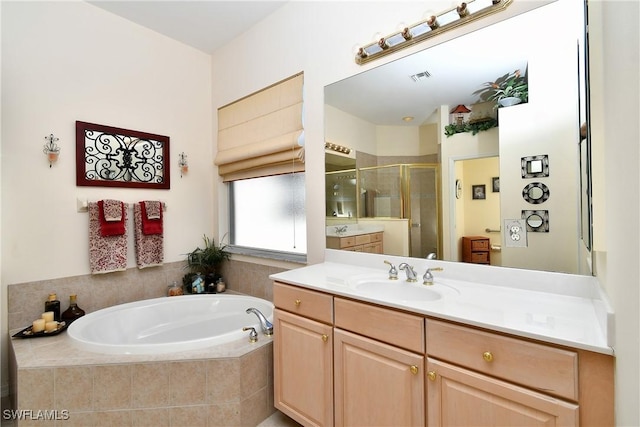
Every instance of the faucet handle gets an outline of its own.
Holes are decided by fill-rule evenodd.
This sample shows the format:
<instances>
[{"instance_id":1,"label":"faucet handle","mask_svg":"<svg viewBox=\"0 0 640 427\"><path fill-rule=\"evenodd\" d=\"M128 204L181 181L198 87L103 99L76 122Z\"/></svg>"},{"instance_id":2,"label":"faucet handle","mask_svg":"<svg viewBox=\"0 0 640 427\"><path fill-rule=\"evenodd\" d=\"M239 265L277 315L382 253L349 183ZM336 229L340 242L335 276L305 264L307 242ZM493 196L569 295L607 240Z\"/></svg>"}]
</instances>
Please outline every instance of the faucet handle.
<instances>
[{"instance_id":1,"label":"faucet handle","mask_svg":"<svg viewBox=\"0 0 640 427\"><path fill-rule=\"evenodd\" d=\"M433 285L434 279L432 272L435 271L442 271L445 269L441 267L431 267L433 268L428 268L423 276L423 284L428 285Z\"/></svg>"},{"instance_id":2,"label":"faucet handle","mask_svg":"<svg viewBox=\"0 0 640 427\"><path fill-rule=\"evenodd\" d=\"M249 342L253 343L258 341L258 335L254 327L243 327L243 331L250 331L249 338Z\"/></svg>"},{"instance_id":3,"label":"faucet handle","mask_svg":"<svg viewBox=\"0 0 640 427\"><path fill-rule=\"evenodd\" d=\"M386 260L384 260L384 263L389 265L390 267L388 274L389 274L389 279L392 280L397 280L398 278L398 271L394 265L390 262Z\"/></svg>"}]
</instances>

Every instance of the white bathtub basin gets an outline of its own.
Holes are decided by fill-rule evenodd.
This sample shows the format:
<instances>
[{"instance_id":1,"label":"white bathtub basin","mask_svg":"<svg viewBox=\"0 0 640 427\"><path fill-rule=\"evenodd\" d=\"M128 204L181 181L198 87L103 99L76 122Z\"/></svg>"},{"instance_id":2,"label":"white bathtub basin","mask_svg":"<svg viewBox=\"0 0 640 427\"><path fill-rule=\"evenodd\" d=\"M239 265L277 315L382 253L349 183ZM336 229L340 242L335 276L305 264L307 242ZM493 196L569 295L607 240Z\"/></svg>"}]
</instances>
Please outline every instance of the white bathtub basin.
<instances>
[{"instance_id":1,"label":"white bathtub basin","mask_svg":"<svg viewBox=\"0 0 640 427\"><path fill-rule=\"evenodd\" d=\"M248 332L242 330L243 327L254 327L261 336L260 324L256 315L246 313L247 308L254 307L261 311L270 322L273 317L273 304L269 301L249 296L221 294L191 295L150 299L110 307L88 314L73 322L69 327L67 332L73 343L82 350L111 354L157 354L205 348L242 339L248 339Z\"/></svg>"}]
</instances>

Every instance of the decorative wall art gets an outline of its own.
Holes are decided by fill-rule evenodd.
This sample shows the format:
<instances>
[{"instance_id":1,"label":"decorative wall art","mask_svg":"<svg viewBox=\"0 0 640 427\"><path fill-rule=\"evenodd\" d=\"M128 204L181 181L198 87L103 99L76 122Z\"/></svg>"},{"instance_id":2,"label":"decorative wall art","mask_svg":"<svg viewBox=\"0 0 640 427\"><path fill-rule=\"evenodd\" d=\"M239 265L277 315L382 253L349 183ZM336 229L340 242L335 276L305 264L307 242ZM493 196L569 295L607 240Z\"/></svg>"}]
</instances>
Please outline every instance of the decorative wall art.
<instances>
[{"instance_id":1,"label":"decorative wall art","mask_svg":"<svg viewBox=\"0 0 640 427\"><path fill-rule=\"evenodd\" d=\"M486 186L484 185L472 185L472 199L477 200L482 200L486 199Z\"/></svg>"},{"instance_id":2,"label":"decorative wall art","mask_svg":"<svg viewBox=\"0 0 640 427\"><path fill-rule=\"evenodd\" d=\"M529 156L521 158L521 170L522 178L526 178L549 177L549 162L548 155L538 155L536 156Z\"/></svg>"},{"instance_id":3,"label":"decorative wall art","mask_svg":"<svg viewBox=\"0 0 640 427\"><path fill-rule=\"evenodd\" d=\"M500 192L500 178L498 177L492 177L492 192Z\"/></svg>"},{"instance_id":4,"label":"decorative wall art","mask_svg":"<svg viewBox=\"0 0 640 427\"><path fill-rule=\"evenodd\" d=\"M76 186L94 186L163 189L170 189L169 158L169 137L143 132L84 122L76 120Z\"/></svg>"},{"instance_id":5,"label":"decorative wall art","mask_svg":"<svg viewBox=\"0 0 640 427\"><path fill-rule=\"evenodd\" d=\"M549 232L549 210L521 210L521 217L525 220L528 232Z\"/></svg>"},{"instance_id":6,"label":"decorative wall art","mask_svg":"<svg viewBox=\"0 0 640 427\"><path fill-rule=\"evenodd\" d=\"M527 185L523 188L522 195L525 200L529 203L534 204L539 204L543 203L548 199L550 195L550 191L548 187L544 184L540 182L535 182Z\"/></svg>"}]
</instances>

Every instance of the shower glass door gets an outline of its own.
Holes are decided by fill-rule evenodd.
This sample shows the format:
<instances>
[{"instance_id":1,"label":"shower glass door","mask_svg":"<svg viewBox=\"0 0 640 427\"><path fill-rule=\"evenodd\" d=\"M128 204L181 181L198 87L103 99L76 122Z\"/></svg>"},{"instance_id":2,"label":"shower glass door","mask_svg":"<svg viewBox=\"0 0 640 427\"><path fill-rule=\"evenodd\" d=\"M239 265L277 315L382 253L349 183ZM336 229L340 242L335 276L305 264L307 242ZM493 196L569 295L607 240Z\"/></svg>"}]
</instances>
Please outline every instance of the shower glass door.
<instances>
[{"instance_id":1,"label":"shower glass door","mask_svg":"<svg viewBox=\"0 0 640 427\"><path fill-rule=\"evenodd\" d=\"M431 254L441 260L441 228L439 196L439 165L428 165L406 165L407 173L406 206L407 217L409 218L410 236L410 257L424 258Z\"/></svg>"}]
</instances>

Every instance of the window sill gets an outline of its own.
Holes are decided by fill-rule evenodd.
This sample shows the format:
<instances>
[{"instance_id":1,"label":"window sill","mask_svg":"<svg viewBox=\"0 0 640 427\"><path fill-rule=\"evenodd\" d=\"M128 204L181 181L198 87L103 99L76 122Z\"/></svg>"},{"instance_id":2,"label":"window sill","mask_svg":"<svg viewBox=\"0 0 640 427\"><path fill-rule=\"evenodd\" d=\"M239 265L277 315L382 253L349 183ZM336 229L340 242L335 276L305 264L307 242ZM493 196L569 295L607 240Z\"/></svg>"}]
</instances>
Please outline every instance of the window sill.
<instances>
[{"instance_id":1,"label":"window sill","mask_svg":"<svg viewBox=\"0 0 640 427\"><path fill-rule=\"evenodd\" d=\"M302 254L289 252L277 251L232 245L229 245L224 249L231 254L234 254L274 260L283 261L306 265L307 261L307 257L306 254Z\"/></svg>"}]
</instances>

